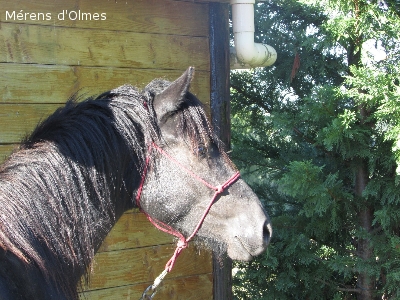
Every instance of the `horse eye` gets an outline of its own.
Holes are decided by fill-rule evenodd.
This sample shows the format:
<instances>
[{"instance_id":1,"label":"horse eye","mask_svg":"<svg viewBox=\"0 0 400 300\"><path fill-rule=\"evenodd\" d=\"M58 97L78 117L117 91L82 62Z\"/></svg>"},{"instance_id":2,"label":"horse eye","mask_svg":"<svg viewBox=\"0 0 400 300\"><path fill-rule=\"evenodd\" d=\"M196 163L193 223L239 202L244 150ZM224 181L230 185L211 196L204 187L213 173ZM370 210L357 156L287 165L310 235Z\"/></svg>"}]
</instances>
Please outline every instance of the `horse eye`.
<instances>
[{"instance_id":1,"label":"horse eye","mask_svg":"<svg viewBox=\"0 0 400 300\"><path fill-rule=\"evenodd\" d=\"M200 146L195 150L195 154L198 156L205 156L207 151L206 152L206 148L204 146Z\"/></svg>"}]
</instances>

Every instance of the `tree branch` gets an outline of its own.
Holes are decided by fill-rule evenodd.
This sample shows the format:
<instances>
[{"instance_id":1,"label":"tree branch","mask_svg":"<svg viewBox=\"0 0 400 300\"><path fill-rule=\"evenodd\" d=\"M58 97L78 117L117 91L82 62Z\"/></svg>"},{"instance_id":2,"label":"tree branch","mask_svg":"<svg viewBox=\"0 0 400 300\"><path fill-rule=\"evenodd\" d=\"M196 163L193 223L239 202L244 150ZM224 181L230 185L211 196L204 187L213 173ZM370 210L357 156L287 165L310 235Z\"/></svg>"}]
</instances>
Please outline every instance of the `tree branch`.
<instances>
[{"instance_id":1,"label":"tree branch","mask_svg":"<svg viewBox=\"0 0 400 300\"><path fill-rule=\"evenodd\" d=\"M314 145L315 143L315 141L313 141L307 137L306 137L304 133L301 132L298 128L294 127L293 126L293 130L299 135L308 143Z\"/></svg>"},{"instance_id":2,"label":"tree branch","mask_svg":"<svg viewBox=\"0 0 400 300\"><path fill-rule=\"evenodd\" d=\"M362 290L360 288L344 287L338 287L337 284L334 284L323 280L319 278L315 278L315 280L329 286L333 287L338 291L354 293L361 293Z\"/></svg>"},{"instance_id":3,"label":"tree branch","mask_svg":"<svg viewBox=\"0 0 400 300\"><path fill-rule=\"evenodd\" d=\"M231 88L235 89L238 93L242 94L245 98L250 99L254 99L255 97L255 95L252 95L245 90L243 89L239 86L232 83L231 84ZM271 108L266 105L261 101L257 101L257 105L264 109L267 113L271 113Z\"/></svg>"},{"instance_id":4,"label":"tree branch","mask_svg":"<svg viewBox=\"0 0 400 300\"><path fill-rule=\"evenodd\" d=\"M316 144L316 142L310 139L303 133L297 128L295 127L293 127L293 130L300 136L308 143L314 146L315 148L320 150L326 154L326 155L330 157L334 156L332 152L319 145Z\"/></svg>"}]
</instances>

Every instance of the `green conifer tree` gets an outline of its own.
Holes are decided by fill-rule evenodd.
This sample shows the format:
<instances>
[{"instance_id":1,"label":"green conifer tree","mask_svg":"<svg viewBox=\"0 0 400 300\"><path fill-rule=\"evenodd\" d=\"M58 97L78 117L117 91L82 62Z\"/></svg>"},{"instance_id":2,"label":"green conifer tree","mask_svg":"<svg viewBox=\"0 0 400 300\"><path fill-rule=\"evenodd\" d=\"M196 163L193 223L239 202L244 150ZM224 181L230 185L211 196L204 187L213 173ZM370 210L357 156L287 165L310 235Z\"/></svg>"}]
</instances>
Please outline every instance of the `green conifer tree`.
<instances>
[{"instance_id":1,"label":"green conifer tree","mask_svg":"<svg viewBox=\"0 0 400 300\"><path fill-rule=\"evenodd\" d=\"M232 156L246 178L263 201L272 217L274 236L267 253L248 264L235 265L234 294L239 299L400 299L400 66L400 26L399 1L371 1L353 0L307 1L280 0L257 4L257 39L276 47L279 59L272 68L232 74ZM301 64L297 70L293 68L295 62ZM382 50L376 52L370 51L376 47Z\"/></svg>"}]
</instances>

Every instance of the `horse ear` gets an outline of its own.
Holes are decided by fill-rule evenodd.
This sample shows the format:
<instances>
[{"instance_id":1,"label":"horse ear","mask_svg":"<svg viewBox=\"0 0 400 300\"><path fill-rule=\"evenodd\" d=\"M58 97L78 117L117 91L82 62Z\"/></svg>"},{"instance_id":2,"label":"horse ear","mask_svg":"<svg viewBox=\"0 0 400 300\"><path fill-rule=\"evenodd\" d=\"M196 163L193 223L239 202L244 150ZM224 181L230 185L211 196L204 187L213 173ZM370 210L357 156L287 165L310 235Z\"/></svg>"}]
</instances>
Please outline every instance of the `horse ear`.
<instances>
[{"instance_id":1,"label":"horse ear","mask_svg":"<svg viewBox=\"0 0 400 300\"><path fill-rule=\"evenodd\" d=\"M170 115L179 109L181 105L185 100L186 95L189 90L191 81L194 75L194 67L189 67L179 78L174 81L164 90L160 93L155 95L153 102L153 106L157 116L158 120L162 122Z\"/></svg>"}]
</instances>

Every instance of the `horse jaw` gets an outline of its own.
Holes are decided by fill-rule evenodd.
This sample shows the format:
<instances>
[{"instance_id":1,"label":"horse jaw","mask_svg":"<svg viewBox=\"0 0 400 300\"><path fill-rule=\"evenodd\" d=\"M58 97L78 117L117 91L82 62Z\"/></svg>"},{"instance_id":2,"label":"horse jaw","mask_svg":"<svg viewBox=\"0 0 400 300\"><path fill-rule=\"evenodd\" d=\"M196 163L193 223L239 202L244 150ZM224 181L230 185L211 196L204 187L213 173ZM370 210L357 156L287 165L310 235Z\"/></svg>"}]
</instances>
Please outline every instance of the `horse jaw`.
<instances>
[{"instance_id":1,"label":"horse jaw","mask_svg":"<svg viewBox=\"0 0 400 300\"><path fill-rule=\"evenodd\" d=\"M272 237L272 228L270 220L261 203L258 198L243 180L239 180L228 189L226 193L215 202L206 218L202 228L199 232L199 240L208 240L211 242L205 244L217 254L222 255L221 250L233 260L248 261L261 254L265 251ZM197 206L195 209L201 211L202 207Z\"/></svg>"}]
</instances>

